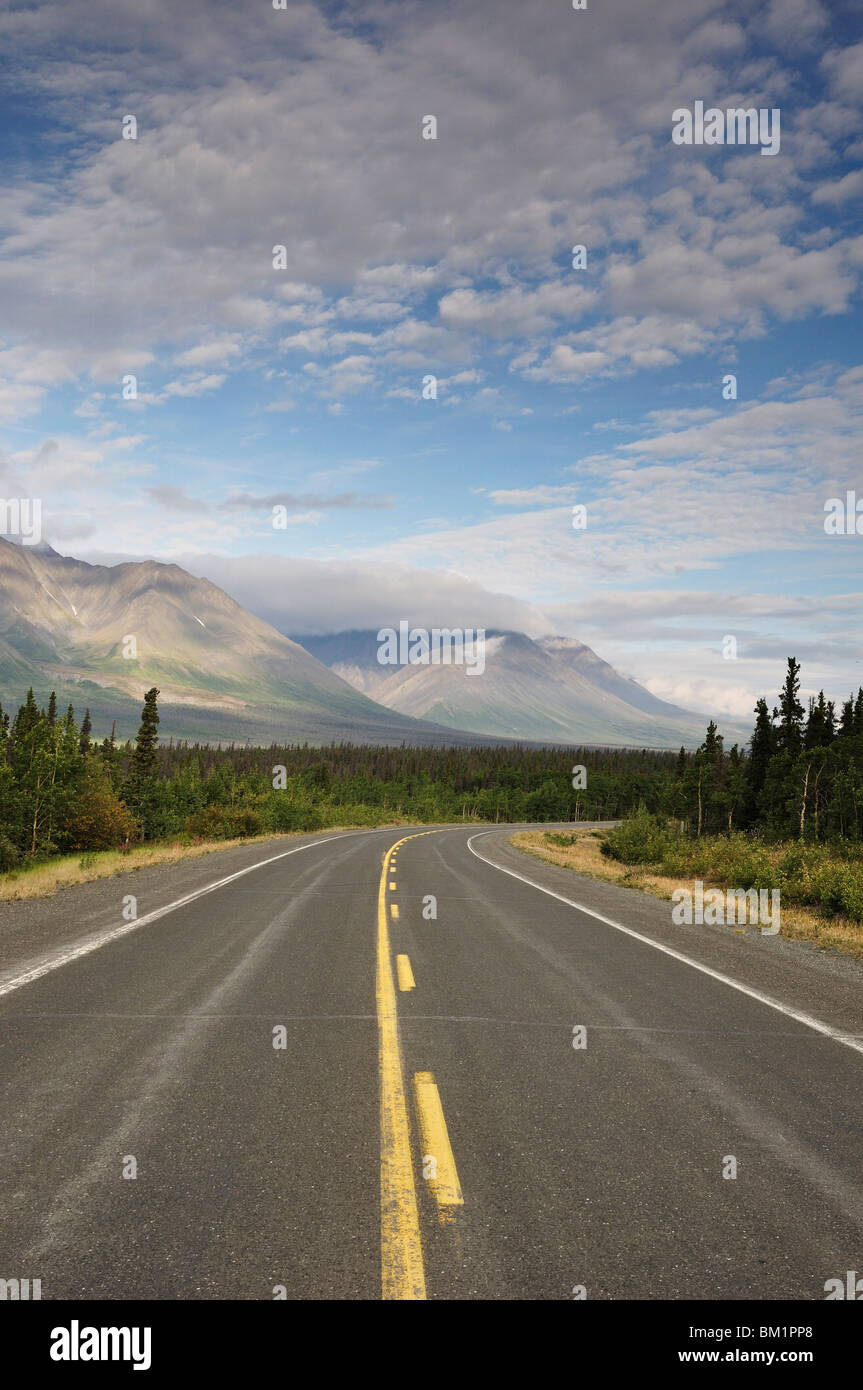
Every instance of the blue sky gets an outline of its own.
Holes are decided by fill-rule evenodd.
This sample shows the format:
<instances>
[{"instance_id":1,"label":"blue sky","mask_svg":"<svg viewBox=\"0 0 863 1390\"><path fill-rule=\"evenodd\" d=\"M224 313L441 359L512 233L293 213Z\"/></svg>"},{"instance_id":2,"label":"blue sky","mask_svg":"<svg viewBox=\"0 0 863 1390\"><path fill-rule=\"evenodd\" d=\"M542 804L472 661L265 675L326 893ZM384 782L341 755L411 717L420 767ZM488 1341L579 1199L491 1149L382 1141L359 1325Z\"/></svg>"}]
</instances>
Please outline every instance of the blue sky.
<instances>
[{"instance_id":1,"label":"blue sky","mask_svg":"<svg viewBox=\"0 0 863 1390\"><path fill-rule=\"evenodd\" d=\"M0 496L41 496L47 537L61 552L99 560L149 555L187 565L290 634L410 622L571 633L663 696L689 706L747 716L757 695L777 688L787 653L804 660L804 686L840 698L863 681L860 645L863 536L826 536L824 501L863 485L860 282L863 271L863 47L851 4L780 0L757 6L706 0L594 1L577 13L560 0L329 5L150 0L2 1L0 19L5 194L0 222ZM675 146L671 112L694 104L781 110L781 149L771 158L755 147ZM725 374L737 375L738 400L721 399ZM138 399L122 400L121 379L137 376ZM587 529L570 526L575 503L588 506ZM587 246L587 268L572 269L571 247ZM284 501L288 526L273 529L272 505ZM437 116L438 139L421 138L425 115ZM275 244L287 246L287 269L272 268ZM437 400L420 395L427 374L438 378ZM725 636L737 636L737 660L722 659ZM126 115L137 119L137 140L121 138Z\"/></svg>"}]
</instances>

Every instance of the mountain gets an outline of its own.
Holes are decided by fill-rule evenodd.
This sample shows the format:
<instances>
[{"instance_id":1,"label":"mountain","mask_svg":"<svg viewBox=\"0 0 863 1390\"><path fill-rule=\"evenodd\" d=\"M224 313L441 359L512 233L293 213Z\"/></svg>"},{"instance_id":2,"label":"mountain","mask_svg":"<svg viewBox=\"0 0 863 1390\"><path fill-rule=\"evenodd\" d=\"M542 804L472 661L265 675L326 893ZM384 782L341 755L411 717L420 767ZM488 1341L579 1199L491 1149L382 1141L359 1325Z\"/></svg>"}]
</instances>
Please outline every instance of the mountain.
<instances>
[{"instance_id":1,"label":"mountain","mask_svg":"<svg viewBox=\"0 0 863 1390\"><path fill-rule=\"evenodd\" d=\"M145 561L107 567L60 556L46 544L27 548L0 538L0 701L8 708L21 703L29 685L43 704L53 688L62 707L71 702L80 718L88 705L98 734L116 720L119 737L133 736L138 727L144 690L159 687L163 735L214 742L246 741L267 745L271 742L457 743L478 741L375 704L305 649L248 612L207 579L197 579L176 565ZM132 637L137 647L135 660L123 657Z\"/></svg>"},{"instance_id":2,"label":"mountain","mask_svg":"<svg viewBox=\"0 0 863 1390\"><path fill-rule=\"evenodd\" d=\"M517 632L489 632L485 641L485 673L470 675L462 665L382 665L377 662L378 642L374 631L350 631L338 634L296 638L300 643L358 690L391 709L443 725L512 740L677 748L701 743L708 718L659 700L636 682L620 674L589 647L573 638L551 637L535 640ZM730 741L748 736L745 729L726 719L723 724Z\"/></svg>"},{"instance_id":3,"label":"mountain","mask_svg":"<svg viewBox=\"0 0 863 1390\"><path fill-rule=\"evenodd\" d=\"M574 639L553 636L536 641L516 632L489 632L485 645L485 672L468 676L464 665L381 666L375 631L291 639L247 611L209 580L195 577L176 565L143 560L104 567L61 556L46 543L29 548L0 538L0 702L15 708L31 685L40 704L55 690L61 707L71 702L80 717L88 706L99 735L115 720L120 738L137 732L144 690L159 687L163 735L212 742L330 742L462 744L497 740L674 748L702 741L706 719L661 701ZM742 734L722 722L729 740ZM135 657L124 657L134 638Z\"/></svg>"}]
</instances>

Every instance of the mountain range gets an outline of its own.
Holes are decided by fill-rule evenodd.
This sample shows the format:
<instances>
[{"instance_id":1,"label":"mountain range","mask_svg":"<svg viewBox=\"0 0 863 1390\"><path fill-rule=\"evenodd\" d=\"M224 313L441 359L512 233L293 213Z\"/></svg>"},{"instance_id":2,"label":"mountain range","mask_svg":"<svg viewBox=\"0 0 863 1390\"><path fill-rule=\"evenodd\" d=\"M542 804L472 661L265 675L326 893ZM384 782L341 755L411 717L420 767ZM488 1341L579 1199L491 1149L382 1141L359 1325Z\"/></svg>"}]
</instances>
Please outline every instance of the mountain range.
<instances>
[{"instance_id":1,"label":"mountain range","mask_svg":"<svg viewBox=\"0 0 863 1390\"><path fill-rule=\"evenodd\" d=\"M116 720L118 737L132 736L138 729L143 692L153 685L159 687L164 736L222 742L297 742L442 743L442 729L391 711L367 698L301 647L247 611L209 580L196 578L176 565L143 560L104 567L61 556L49 546L25 547L0 539L0 701L9 708L21 703L29 685L42 703L54 689L62 706L71 701L80 717L88 706L97 732ZM130 638L134 638L136 657L126 658Z\"/></svg>"},{"instance_id":2,"label":"mountain range","mask_svg":"<svg viewBox=\"0 0 863 1390\"><path fill-rule=\"evenodd\" d=\"M662 747L678 747L702 742L707 719L660 700L636 682L620 674L585 644L572 638L555 636L535 639L514 631L487 632L485 642L485 669L482 675L469 674L465 665L380 665L375 631L351 631L332 635L297 637L304 647L354 687L389 709L454 729L470 730L508 740Z\"/></svg>"},{"instance_id":3,"label":"mountain range","mask_svg":"<svg viewBox=\"0 0 863 1390\"><path fill-rule=\"evenodd\" d=\"M516 632L488 632L485 644L485 672L468 676L464 665L380 666L376 633L353 631L292 639L250 613L209 580L195 577L176 565L147 560L104 566L62 556L45 543L27 547L0 538L0 702L14 708L31 686L42 704L54 689L62 706L72 702L79 716L89 707L97 734L116 722L120 738L136 732L144 689L159 687L164 736L213 742L331 742L458 744L494 740L621 746L677 747L701 742L706 719L659 700L573 638L551 637L535 640Z\"/></svg>"}]
</instances>

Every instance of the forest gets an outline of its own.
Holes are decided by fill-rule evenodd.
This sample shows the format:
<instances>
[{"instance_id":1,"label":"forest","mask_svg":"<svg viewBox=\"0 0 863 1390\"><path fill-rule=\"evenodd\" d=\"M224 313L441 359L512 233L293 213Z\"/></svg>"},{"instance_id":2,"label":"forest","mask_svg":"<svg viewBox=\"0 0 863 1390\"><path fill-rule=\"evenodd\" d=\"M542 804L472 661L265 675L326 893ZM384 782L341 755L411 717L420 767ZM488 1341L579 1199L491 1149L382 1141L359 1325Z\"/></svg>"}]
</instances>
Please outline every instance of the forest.
<instances>
[{"instance_id":1,"label":"forest","mask_svg":"<svg viewBox=\"0 0 863 1390\"><path fill-rule=\"evenodd\" d=\"M837 710L821 693L805 711L799 699L800 667L792 657L775 707L760 699L749 745L726 750L716 724L709 724L703 744L692 752L478 745L466 748L276 745L265 748L180 743L160 735L159 691L153 687L145 696L137 739L119 744L110 732L96 738L87 711L79 723L71 706L61 714L52 695L47 708L38 707L31 690L14 716L0 708L0 873L61 854L84 853L179 837L194 842L341 826L370 826L395 822L534 822L620 819L638 813L676 822L679 831L694 838L740 832L768 839L859 842L863 833L863 689Z\"/></svg>"}]
</instances>

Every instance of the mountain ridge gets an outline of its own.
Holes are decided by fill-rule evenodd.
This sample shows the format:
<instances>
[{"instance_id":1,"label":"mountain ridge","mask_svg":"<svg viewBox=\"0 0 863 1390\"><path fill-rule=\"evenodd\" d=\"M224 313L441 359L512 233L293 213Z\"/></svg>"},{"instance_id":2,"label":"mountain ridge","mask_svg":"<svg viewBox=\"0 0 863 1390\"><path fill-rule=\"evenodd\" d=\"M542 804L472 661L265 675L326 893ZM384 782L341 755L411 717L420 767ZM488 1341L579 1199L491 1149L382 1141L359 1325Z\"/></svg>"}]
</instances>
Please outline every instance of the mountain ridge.
<instances>
[{"instance_id":1,"label":"mountain ridge","mask_svg":"<svg viewBox=\"0 0 863 1390\"><path fill-rule=\"evenodd\" d=\"M446 742L447 731L388 710L363 696L300 646L243 608L209 580L196 578L178 566L150 560L103 566L0 540L0 700L19 703L30 685L42 700L54 688L61 702L90 707L94 721L117 722L121 737L136 732L143 690L158 685L161 706L173 710L169 723L176 737L225 742L245 739L266 745L280 741ZM133 637L135 658L123 657Z\"/></svg>"},{"instance_id":2,"label":"mountain ridge","mask_svg":"<svg viewBox=\"0 0 863 1390\"><path fill-rule=\"evenodd\" d=\"M31 686L41 702L55 689L59 702L89 709L96 728L117 722L120 738L136 733L143 691L158 686L165 730L177 738L218 743L354 742L468 745L482 742L668 748L701 743L707 718L662 702L575 638L557 636L533 639L519 632L490 630L485 637L486 670L467 678L465 666L426 665L380 666L375 632L359 630L293 639L241 606L219 586L172 563L150 559L105 565L61 555L46 543L29 548L0 537L0 702L18 704Z\"/></svg>"},{"instance_id":3,"label":"mountain ridge","mask_svg":"<svg viewBox=\"0 0 863 1390\"><path fill-rule=\"evenodd\" d=\"M449 726L516 741L564 742L577 745L676 747L700 744L710 716L682 709L658 698L630 678L621 674L585 644L572 637L554 636L534 639L520 632L490 629L485 636L485 674L468 676L463 666L422 664L398 666L378 664L375 631L352 629L342 633L299 636L295 639L358 689L388 707ZM748 737L748 731L731 719L722 721L734 737Z\"/></svg>"}]
</instances>

